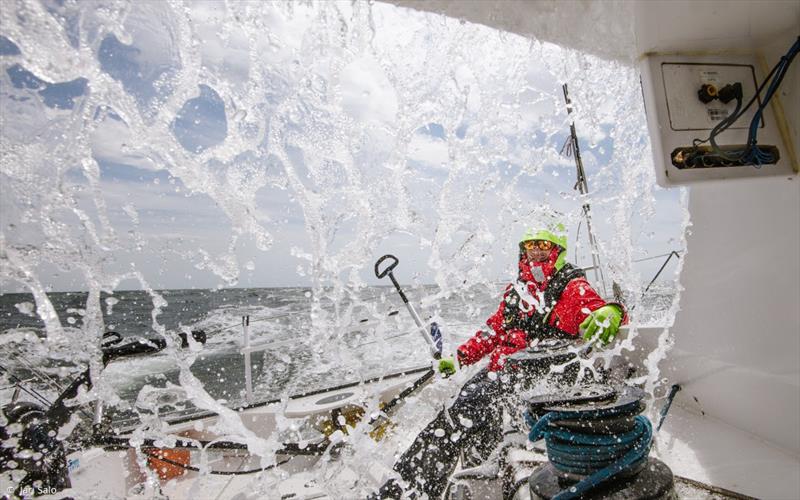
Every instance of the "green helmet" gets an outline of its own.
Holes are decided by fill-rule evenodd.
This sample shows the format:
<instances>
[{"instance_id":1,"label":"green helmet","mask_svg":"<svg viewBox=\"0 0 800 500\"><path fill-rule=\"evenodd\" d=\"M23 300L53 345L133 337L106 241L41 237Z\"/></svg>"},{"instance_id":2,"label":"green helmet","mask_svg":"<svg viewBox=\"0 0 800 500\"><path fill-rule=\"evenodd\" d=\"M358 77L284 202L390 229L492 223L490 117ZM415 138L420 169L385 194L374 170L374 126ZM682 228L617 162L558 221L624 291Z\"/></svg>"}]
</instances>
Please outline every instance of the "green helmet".
<instances>
[{"instance_id":1,"label":"green helmet","mask_svg":"<svg viewBox=\"0 0 800 500\"><path fill-rule=\"evenodd\" d=\"M519 242L520 252L524 254L523 243L532 240L542 240L549 241L560 247L561 251L555 265L556 269L560 269L565 264L567 244L567 235L565 226L561 223L550 224L548 229L538 229L540 230L529 229L523 234Z\"/></svg>"}]
</instances>

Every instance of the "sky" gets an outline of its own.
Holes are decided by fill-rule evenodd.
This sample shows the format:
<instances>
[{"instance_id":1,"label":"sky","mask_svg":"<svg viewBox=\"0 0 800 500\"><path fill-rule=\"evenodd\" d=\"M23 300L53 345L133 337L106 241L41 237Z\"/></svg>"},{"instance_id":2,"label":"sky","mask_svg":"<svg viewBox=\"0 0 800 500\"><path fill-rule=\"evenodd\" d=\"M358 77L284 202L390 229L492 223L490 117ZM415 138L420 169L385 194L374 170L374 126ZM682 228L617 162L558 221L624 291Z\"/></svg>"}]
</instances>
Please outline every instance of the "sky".
<instances>
[{"instance_id":1,"label":"sky","mask_svg":"<svg viewBox=\"0 0 800 500\"><path fill-rule=\"evenodd\" d=\"M639 93L624 90L637 76L609 82L619 71L614 64L486 28L387 5L318 4L305 6L276 4L255 11L245 3L227 12L214 2L196 2L184 18L166 3L146 2L102 15L83 6L44 2L45 23L4 26L0 33L0 112L3 160L0 181L1 291L106 289L252 287L377 283L371 264L386 252L400 257L399 279L404 282L449 284L507 279L513 273L517 238L528 225L543 224L554 210L563 215L573 244L581 226L577 264L589 265L585 223L578 217L583 201L591 202L604 260L628 263L683 248L684 191L655 187ZM576 194L574 160L558 153L575 118L592 197L584 200ZM567 118L560 85L568 78L577 114ZM633 269L639 280L652 275L662 261L655 259Z\"/></svg>"}]
</instances>

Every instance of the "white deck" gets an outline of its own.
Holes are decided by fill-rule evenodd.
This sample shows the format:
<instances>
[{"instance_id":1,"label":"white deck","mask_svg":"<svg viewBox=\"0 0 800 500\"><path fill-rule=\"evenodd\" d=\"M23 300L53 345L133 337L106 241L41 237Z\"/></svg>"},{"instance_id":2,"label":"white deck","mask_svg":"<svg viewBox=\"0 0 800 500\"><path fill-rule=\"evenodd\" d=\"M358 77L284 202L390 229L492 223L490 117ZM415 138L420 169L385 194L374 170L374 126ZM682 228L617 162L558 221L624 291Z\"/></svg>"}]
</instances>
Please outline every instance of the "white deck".
<instances>
[{"instance_id":1,"label":"white deck","mask_svg":"<svg viewBox=\"0 0 800 500\"><path fill-rule=\"evenodd\" d=\"M758 498L771 499L800 499L800 458L751 434L731 426L710 416L697 415L674 404L656 438L656 453L672 470L675 475L684 477ZM765 409L764 425L769 425L773 419L782 418L780 414L771 414Z\"/></svg>"}]
</instances>

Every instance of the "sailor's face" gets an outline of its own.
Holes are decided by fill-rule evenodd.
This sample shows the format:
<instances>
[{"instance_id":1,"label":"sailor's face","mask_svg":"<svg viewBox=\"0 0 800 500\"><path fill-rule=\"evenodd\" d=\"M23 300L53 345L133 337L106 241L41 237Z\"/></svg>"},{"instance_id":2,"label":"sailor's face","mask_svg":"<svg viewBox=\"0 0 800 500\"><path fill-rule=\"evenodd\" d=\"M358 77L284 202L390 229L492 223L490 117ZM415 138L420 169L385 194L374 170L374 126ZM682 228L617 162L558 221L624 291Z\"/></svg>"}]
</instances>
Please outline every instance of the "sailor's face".
<instances>
[{"instance_id":1,"label":"sailor's face","mask_svg":"<svg viewBox=\"0 0 800 500\"><path fill-rule=\"evenodd\" d=\"M526 249L526 255L530 263L531 262L542 262L546 261L549 256L549 251L538 249L540 248L534 248L532 249Z\"/></svg>"},{"instance_id":2,"label":"sailor's face","mask_svg":"<svg viewBox=\"0 0 800 500\"><path fill-rule=\"evenodd\" d=\"M543 262L547 260L553 245L550 241L540 240L532 240L523 242L523 247L524 247L526 256L529 262Z\"/></svg>"}]
</instances>

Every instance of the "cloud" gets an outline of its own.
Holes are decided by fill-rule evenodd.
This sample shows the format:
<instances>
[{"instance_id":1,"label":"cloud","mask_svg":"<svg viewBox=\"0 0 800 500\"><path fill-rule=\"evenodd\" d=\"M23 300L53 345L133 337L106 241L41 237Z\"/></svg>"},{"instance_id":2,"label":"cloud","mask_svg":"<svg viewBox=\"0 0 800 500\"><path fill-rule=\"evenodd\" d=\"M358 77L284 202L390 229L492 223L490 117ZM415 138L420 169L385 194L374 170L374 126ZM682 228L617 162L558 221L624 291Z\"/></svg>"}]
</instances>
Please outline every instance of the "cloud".
<instances>
[{"instance_id":1,"label":"cloud","mask_svg":"<svg viewBox=\"0 0 800 500\"><path fill-rule=\"evenodd\" d=\"M446 171L448 162L450 161L447 143L443 140L427 134L417 133L413 135L408 147L408 151L407 160L419 162L434 169L439 169Z\"/></svg>"},{"instance_id":2,"label":"cloud","mask_svg":"<svg viewBox=\"0 0 800 500\"><path fill-rule=\"evenodd\" d=\"M80 199L88 212L100 200L127 250L109 257L121 268L131 263L152 273L159 286L180 286L191 273L193 284L220 282L209 269L237 258L241 284L308 283L309 263L292 255L291 247L318 258L316 271L334 280L337 265L356 266L373 258L365 254L397 244L414 263L418 279L431 281L437 273L475 267L481 276L501 273L514 258L514 241L533 205L543 203L567 213L576 227L582 201L574 192L574 160L558 155L569 126L559 80L568 77L578 112L574 113L603 236L615 233L610 221L620 198L619 173L608 166L616 158L612 127L631 121L602 80L611 73L595 60L564 59L562 50L478 26L379 3L371 6L341 3L294 4L246 2L199 2L184 16L165 2L135 2L120 28L100 32L94 42L100 67L138 100L138 109L126 110L147 125L159 119L151 134L145 125L135 138L124 121L109 108L97 109L89 145L101 168L99 196L87 191ZM80 94L80 82L57 88L53 97L39 96L42 84L24 75L11 97L3 97L4 123L3 139L18 143L19 130L44 130L52 140L78 119L56 123L51 116L72 116L56 105L91 101L93 88L103 95L103 80L89 82L87 95ZM450 256L462 249L467 256L496 255L489 264L472 260L441 266L430 255ZM274 246L261 252L250 235L259 224L269 232ZM64 174L59 179L67 193L86 189L89 180ZM663 233L677 234L675 219L650 218L669 227ZM163 131L170 122L177 142L192 154L187 154ZM145 243L140 256L136 253L137 236ZM0 51L14 51L0 37ZM84 146L78 133L68 139ZM204 193L188 193L187 185ZM202 273L193 267L205 262Z\"/></svg>"},{"instance_id":3,"label":"cloud","mask_svg":"<svg viewBox=\"0 0 800 500\"><path fill-rule=\"evenodd\" d=\"M168 172L147 170L120 164L110 164L103 162L101 166L101 192L108 208L113 223L126 227L131 225L130 210L135 210L138 214L139 229L147 236L154 236L182 230L195 236L202 236L209 241L219 237L220 229L231 226L226 216L208 195L189 192L180 180L170 176Z\"/></svg>"},{"instance_id":4,"label":"cloud","mask_svg":"<svg viewBox=\"0 0 800 500\"><path fill-rule=\"evenodd\" d=\"M90 139L93 156L97 161L111 165L128 165L147 170L158 170L161 169L148 158L134 152L136 148L127 147L133 141L130 131L126 123L119 118L112 114L106 114L101 120L100 124L94 131Z\"/></svg>"},{"instance_id":5,"label":"cloud","mask_svg":"<svg viewBox=\"0 0 800 500\"><path fill-rule=\"evenodd\" d=\"M342 70L340 80L343 109L356 120L365 121L375 120L391 126L395 121L398 110L397 97L392 86L386 77L382 69L375 59L371 57L361 57L350 63Z\"/></svg>"}]
</instances>

